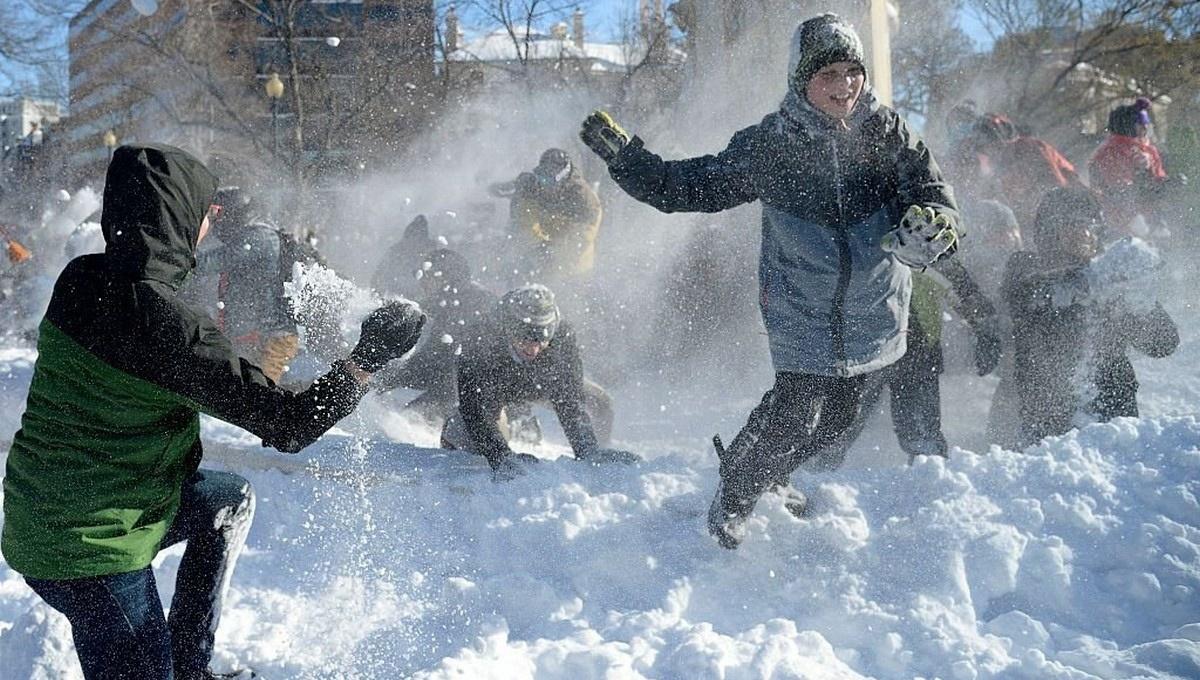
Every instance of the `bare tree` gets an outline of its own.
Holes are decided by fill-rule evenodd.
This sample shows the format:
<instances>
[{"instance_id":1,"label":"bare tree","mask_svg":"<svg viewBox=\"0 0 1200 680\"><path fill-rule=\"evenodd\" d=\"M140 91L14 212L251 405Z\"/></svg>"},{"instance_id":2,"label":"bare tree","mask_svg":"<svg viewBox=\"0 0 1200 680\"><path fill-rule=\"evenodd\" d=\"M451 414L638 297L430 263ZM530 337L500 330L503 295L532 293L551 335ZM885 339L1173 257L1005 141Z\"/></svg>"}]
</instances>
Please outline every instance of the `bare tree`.
<instances>
[{"instance_id":1,"label":"bare tree","mask_svg":"<svg viewBox=\"0 0 1200 680\"><path fill-rule=\"evenodd\" d=\"M1169 52L1195 40L1196 3L1164 0L965 0L965 4L995 39L988 76L1000 78L1007 100L1007 111L1019 120L1036 120L1049 127L1077 127L1077 121L1100 101L1131 96L1129 88L1112 77L1115 71L1127 78L1139 70L1138 90L1158 80L1165 83L1170 60L1155 59L1155 52L1167 47ZM1190 25L1191 38L1184 34Z\"/></svg>"},{"instance_id":2,"label":"bare tree","mask_svg":"<svg viewBox=\"0 0 1200 680\"><path fill-rule=\"evenodd\" d=\"M464 4L464 15L489 28L498 27L505 31L513 47L514 60L490 61L488 66L504 68L523 80L529 80L531 61L543 57L538 51L536 44L538 37L537 28L554 19L565 20L569 12L586 4L578 0L468 0ZM558 55L561 60L566 55Z\"/></svg>"},{"instance_id":3,"label":"bare tree","mask_svg":"<svg viewBox=\"0 0 1200 680\"><path fill-rule=\"evenodd\" d=\"M31 95L66 103L67 90L65 36L66 21L86 4L86 0L12 0L0 5L0 96Z\"/></svg>"},{"instance_id":4,"label":"bare tree","mask_svg":"<svg viewBox=\"0 0 1200 680\"><path fill-rule=\"evenodd\" d=\"M414 35L421 27L396 23L379 28L345 20L322 4L303 0L189 0L176 30L161 30L161 23L137 22L128 25L110 21L105 28L142 54L130 62L151 65L140 69L136 66L105 75L107 85L121 93L112 103L119 109L124 102L149 102L153 111L141 113L141 123L160 136L173 130L197 146L225 156L237 164L262 170L260 158L288 177L286 184L298 198L287 203L300 206L294 214L302 215L316 178L333 173L353 173L368 163L387 162L405 142L420 131L431 111L428 100L432 70L432 36ZM262 87L271 72L276 72L284 84L282 99L272 104ZM275 123L286 133L282 144L274 144L268 131Z\"/></svg>"},{"instance_id":5,"label":"bare tree","mask_svg":"<svg viewBox=\"0 0 1200 680\"><path fill-rule=\"evenodd\" d=\"M637 101L642 113L668 102L678 94L678 87L682 72L677 54L674 28L666 17L643 18L638 0L626 0L618 19L618 36L624 67L617 94L617 106L626 107L633 101Z\"/></svg>"},{"instance_id":6,"label":"bare tree","mask_svg":"<svg viewBox=\"0 0 1200 680\"><path fill-rule=\"evenodd\" d=\"M976 51L970 39L957 24L957 3L949 0L918 0L905 4L901 18L901 27L894 39L893 54L894 107L904 113L928 119L943 108L945 98L953 96L952 85L968 67Z\"/></svg>"}]
</instances>

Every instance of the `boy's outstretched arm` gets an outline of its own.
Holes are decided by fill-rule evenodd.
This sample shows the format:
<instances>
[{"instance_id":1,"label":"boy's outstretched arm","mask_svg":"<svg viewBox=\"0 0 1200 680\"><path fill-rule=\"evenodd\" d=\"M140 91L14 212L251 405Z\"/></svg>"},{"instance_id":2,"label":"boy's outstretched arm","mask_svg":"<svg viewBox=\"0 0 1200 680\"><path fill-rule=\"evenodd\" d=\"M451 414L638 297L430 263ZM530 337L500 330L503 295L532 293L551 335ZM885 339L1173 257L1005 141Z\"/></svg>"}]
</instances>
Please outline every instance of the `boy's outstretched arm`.
<instances>
[{"instance_id":1,"label":"boy's outstretched arm","mask_svg":"<svg viewBox=\"0 0 1200 680\"><path fill-rule=\"evenodd\" d=\"M758 199L751 182L748 170L752 127L737 133L724 151L715 156L709 155L676 161L667 161L646 149L640 138L628 135L606 112L596 111L585 120L580 135L582 140L608 164L611 177L630 196L663 212L720 212Z\"/></svg>"}]
</instances>

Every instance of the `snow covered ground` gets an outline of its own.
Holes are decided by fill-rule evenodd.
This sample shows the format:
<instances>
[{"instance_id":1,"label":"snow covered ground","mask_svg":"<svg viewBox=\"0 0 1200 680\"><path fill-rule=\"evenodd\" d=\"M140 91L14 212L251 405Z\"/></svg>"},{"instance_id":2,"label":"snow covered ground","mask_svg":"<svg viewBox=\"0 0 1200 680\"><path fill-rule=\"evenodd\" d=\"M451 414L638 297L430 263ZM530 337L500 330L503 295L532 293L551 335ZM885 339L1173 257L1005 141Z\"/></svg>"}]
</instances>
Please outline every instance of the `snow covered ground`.
<instances>
[{"instance_id":1,"label":"snow covered ground","mask_svg":"<svg viewBox=\"0 0 1200 680\"><path fill-rule=\"evenodd\" d=\"M642 466L590 468L565 457L560 433L536 452L548 460L518 481L493 484L481 459L435 449L436 434L406 422L373 396L334 432L296 457L276 454L228 425L205 422L208 465L240 471L257 487L258 513L225 609L214 667L254 667L266 678L860 678L1200 678L1200 375L1200 326L1193 306L1171 306L1185 339L1177 355L1163 361L1138 360L1145 418L1089 427L1023 452L955 449L949 461L925 460L907 468L885 423L871 427L843 471L795 477L813 501L808 519L794 519L772 495L760 502L744 547L733 553L718 548L702 527L717 475L707 439L717 429L731 437L766 382L717 397L715 388L641 384L618 389L617 443L646 456ZM68 627L0 560L0 680L80 678ZM945 397L949 434L957 445L977 441L990 382L950 377ZM0 348L0 439L8 440L18 424L34 356L27 349ZM159 586L168 602L182 549L177 546L157 559Z\"/></svg>"}]
</instances>

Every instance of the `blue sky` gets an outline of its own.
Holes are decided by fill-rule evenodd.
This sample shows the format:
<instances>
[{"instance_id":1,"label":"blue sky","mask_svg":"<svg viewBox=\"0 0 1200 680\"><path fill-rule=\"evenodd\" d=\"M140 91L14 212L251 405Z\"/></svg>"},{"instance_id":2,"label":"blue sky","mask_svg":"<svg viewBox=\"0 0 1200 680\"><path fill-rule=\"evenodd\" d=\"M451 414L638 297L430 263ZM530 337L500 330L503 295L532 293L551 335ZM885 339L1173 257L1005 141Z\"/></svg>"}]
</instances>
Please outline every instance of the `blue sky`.
<instances>
[{"instance_id":1,"label":"blue sky","mask_svg":"<svg viewBox=\"0 0 1200 680\"><path fill-rule=\"evenodd\" d=\"M600 39L615 39L619 36L621 16L637 6L636 0L594 0L584 3L587 18L588 32L593 36ZM18 78L33 76L31 71L18 65L6 62L0 57L0 92L6 92L13 88L9 73ZM977 19L964 13L960 13L960 24L981 49L990 43L990 39ZM58 45L65 57L67 25L64 21L59 29L51 39ZM27 11L25 3L21 2L17 5L19 11Z\"/></svg>"}]
</instances>

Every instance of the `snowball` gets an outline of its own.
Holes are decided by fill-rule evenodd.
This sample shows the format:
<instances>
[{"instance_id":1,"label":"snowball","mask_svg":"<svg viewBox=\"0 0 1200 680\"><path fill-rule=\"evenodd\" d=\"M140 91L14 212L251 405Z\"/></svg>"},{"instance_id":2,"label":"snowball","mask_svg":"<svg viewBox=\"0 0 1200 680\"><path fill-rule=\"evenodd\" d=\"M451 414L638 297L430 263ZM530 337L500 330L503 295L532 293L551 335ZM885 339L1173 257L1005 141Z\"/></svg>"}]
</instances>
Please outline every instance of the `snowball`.
<instances>
[{"instance_id":1,"label":"snowball","mask_svg":"<svg viewBox=\"0 0 1200 680\"><path fill-rule=\"evenodd\" d=\"M330 36L325 39L325 43L329 46L335 48L339 46L341 41L339 37L335 36Z\"/></svg>"}]
</instances>

